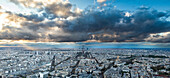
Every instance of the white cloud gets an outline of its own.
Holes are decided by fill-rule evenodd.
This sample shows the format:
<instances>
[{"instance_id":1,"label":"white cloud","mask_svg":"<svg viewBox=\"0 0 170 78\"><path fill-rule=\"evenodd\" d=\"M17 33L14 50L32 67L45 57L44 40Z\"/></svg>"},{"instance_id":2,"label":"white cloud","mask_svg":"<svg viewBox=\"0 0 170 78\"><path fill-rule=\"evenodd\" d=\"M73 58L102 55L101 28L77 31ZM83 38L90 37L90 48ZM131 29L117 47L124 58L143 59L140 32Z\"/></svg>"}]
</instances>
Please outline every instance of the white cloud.
<instances>
[{"instance_id":1,"label":"white cloud","mask_svg":"<svg viewBox=\"0 0 170 78\"><path fill-rule=\"evenodd\" d=\"M106 2L106 0L97 0L97 2L101 3Z\"/></svg>"},{"instance_id":2,"label":"white cloud","mask_svg":"<svg viewBox=\"0 0 170 78\"><path fill-rule=\"evenodd\" d=\"M126 12L125 15L126 16L128 17L132 15L128 12Z\"/></svg>"}]
</instances>

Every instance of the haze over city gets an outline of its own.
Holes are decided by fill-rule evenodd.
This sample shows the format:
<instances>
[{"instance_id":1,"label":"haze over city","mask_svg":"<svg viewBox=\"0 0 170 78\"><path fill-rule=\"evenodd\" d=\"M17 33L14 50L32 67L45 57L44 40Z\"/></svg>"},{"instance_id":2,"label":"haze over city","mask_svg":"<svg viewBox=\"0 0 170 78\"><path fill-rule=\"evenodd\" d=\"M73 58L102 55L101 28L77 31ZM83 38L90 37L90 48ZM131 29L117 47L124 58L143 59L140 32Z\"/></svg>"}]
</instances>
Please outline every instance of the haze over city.
<instances>
[{"instance_id":1,"label":"haze over city","mask_svg":"<svg viewBox=\"0 0 170 78\"><path fill-rule=\"evenodd\" d=\"M13 46L10 44L22 44L27 45L24 43L45 43L52 42L56 43L65 42L73 42L71 43L80 42L135 42L133 43L140 42L145 42L141 44L157 45L158 42L162 47L169 45L170 32L170 19L169 15L170 15L169 11L170 9L168 5L170 5L169 0L161 0L163 1L155 0L108 0L57 0L0 0L0 37L1 47L6 45Z\"/></svg>"}]
</instances>

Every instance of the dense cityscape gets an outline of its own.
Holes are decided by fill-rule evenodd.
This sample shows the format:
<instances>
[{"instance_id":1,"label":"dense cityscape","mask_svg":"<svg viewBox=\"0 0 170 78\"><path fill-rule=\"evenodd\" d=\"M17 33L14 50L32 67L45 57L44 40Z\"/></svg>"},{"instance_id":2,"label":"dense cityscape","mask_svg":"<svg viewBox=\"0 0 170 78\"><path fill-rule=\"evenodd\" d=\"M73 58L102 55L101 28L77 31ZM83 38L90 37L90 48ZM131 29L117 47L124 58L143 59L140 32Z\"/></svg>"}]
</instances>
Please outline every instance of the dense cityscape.
<instances>
[{"instance_id":1,"label":"dense cityscape","mask_svg":"<svg viewBox=\"0 0 170 78\"><path fill-rule=\"evenodd\" d=\"M0 0L0 78L170 78L170 0Z\"/></svg>"},{"instance_id":2,"label":"dense cityscape","mask_svg":"<svg viewBox=\"0 0 170 78\"><path fill-rule=\"evenodd\" d=\"M29 50L17 47L11 48L0 48L0 78L7 78L5 77L16 78L20 77L23 78L169 78L170 76L170 49L137 49L121 49L111 48L113 49L105 48L87 48L83 46L81 47L83 48L52 49L34 50Z\"/></svg>"}]
</instances>

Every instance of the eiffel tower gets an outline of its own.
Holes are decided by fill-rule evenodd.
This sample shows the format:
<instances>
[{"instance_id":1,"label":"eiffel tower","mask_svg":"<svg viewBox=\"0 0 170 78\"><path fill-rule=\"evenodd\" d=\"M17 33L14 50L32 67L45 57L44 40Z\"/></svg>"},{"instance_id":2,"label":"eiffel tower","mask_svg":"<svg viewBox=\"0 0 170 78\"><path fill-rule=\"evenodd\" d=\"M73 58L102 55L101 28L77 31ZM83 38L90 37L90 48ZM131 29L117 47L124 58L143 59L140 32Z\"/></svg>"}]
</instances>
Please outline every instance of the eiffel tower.
<instances>
[{"instance_id":1,"label":"eiffel tower","mask_svg":"<svg viewBox=\"0 0 170 78\"><path fill-rule=\"evenodd\" d=\"M55 55L54 55L52 60L51 65L50 71L54 71L55 69L55 65L56 67L55 62Z\"/></svg>"}]
</instances>

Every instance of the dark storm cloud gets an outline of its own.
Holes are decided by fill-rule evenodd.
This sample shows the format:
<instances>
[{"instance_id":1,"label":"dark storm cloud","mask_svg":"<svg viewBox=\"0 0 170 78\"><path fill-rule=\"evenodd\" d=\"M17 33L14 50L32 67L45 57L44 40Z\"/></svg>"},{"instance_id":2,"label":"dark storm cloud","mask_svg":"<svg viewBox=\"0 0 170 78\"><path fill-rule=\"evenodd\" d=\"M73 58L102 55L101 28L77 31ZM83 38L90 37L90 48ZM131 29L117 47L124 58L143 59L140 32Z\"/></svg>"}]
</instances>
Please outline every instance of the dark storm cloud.
<instances>
[{"instance_id":1,"label":"dark storm cloud","mask_svg":"<svg viewBox=\"0 0 170 78\"><path fill-rule=\"evenodd\" d=\"M155 42L164 43L169 43L170 41L170 35L168 35L168 36L161 39L151 41L151 42Z\"/></svg>"},{"instance_id":2,"label":"dark storm cloud","mask_svg":"<svg viewBox=\"0 0 170 78\"><path fill-rule=\"evenodd\" d=\"M71 24L69 23L70 24L68 28L66 28L65 32L71 32L69 33L75 32L79 33L80 32L85 32L85 34L90 33L95 35L95 39L103 41L115 41L119 42L130 41L142 41L149 36L149 34L155 33L166 32L170 31L170 23L169 21L161 20L162 17L166 18L169 17L168 13L164 12L159 12L156 10L143 9L135 12L132 16L128 17L126 17L124 12L119 10L108 10L93 12L87 13L89 14L84 15L79 18L74 20L75 21L71 21Z\"/></svg>"},{"instance_id":3,"label":"dark storm cloud","mask_svg":"<svg viewBox=\"0 0 170 78\"><path fill-rule=\"evenodd\" d=\"M23 28L18 28L6 26L7 27L3 27L4 32L1 32L0 35L0 39L14 40L36 40L39 36L35 33Z\"/></svg>"},{"instance_id":4,"label":"dark storm cloud","mask_svg":"<svg viewBox=\"0 0 170 78\"><path fill-rule=\"evenodd\" d=\"M124 15L122 14L124 13L118 10L112 10L110 11L95 12L91 12L80 17L72 21L71 20L71 25L69 25L71 29L67 30L69 31L76 32L98 32L96 31L111 29L109 28L113 29L113 27L114 27L116 23L120 22L120 19L123 18Z\"/></svg>"},{"instance_id":5,"label":"dark storm cloud","mask_svg":"<svg viewBox=\"0 0 170 78\"><path fill-rule=\"evenodd\" d=\"M43 23L43 22L38 23L30 22L26 22L22 23L22 27L23 26L31 30L36 31L40 29L41 28L47 29L48 31L48 28L57 26L58 24L54 21L50 21L48 22Z\"/></svg>"},{"instance_id":6,"label":"dark storm cloud","mask_svg":"<svg viewBox=\"0 0 170 78\"><path fill-rule=\"evenodd\" d=\"M22 14L18 14L17 16L26 18L27 20L21 23L22 27L21 28L9 27L4 27L3 29L4 31L0 33L0 39L4 39L19 40L19 39L30 40L49 39L49 41L60 42L77 42L90 40L92 39L104 42L114 42L112 41L121 42L142 42L152 34L164 32L170 32L170 22L166 20L165 19L169 17L170 13L168 11L166 12L160 12L156 10L151 10L147 7L142 7L138 8L135 12L132 12L130 16L126 16L126 12L116 9L98 9L86 10L82 13L79 14L71 11L72 5L69 3L64 4L60 3L58 4L52 4L40 9L40 12L42 12L41 16L37 14L27 15ZM160 41L166 40L166 42L170 42L166 39L170 38L164 37L166 38L156 39ZM154 40L147 40L151 42L157 42ZM67 19L71 17L75 18L70 20ZM48 19L48 22L43 20ZM59 20L54 20L54 19L58 19Z\"/></svg>"},{"instance_id":7,"label":"dark storm cloud","mask_svg":"<svg viewBox=\"0 0 170 78\"><path fill-rule=\"evenodd\" d=\"M43 16L38 16L38 14L27 15L19 14L18 15L18 16L26 18L28 21L40 22L44 20L46 18Z\"/></svg>"}]
</instances>

